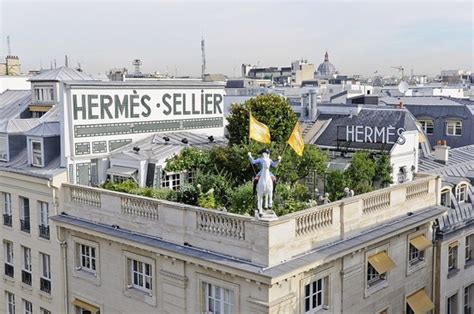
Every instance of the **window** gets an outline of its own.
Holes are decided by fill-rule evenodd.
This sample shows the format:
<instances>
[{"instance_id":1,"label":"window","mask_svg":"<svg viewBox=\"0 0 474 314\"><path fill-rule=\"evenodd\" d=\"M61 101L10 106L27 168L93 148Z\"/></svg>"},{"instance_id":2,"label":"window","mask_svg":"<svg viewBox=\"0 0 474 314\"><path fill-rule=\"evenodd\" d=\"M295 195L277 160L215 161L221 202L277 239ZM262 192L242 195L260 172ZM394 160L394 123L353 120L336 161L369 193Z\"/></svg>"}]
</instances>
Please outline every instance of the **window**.
<instances>
[{"instance_id":1,"label":"window","mask_svg":"<svg viewBox=\"0 0 474 314\"><path fill-rule=\"evenodd\" d=\"M462 121L458 120L453 120L451 121L447 121L446 124L446 135L453 136L461 136L462 134Z\"/></svg>"},{"instance_id":2,"label":"window","mask_svg":"<svg viewBox=\"0 0 474 314\"><path fill-rule=\"evenodd\" d=\"M31 255L31 249L26 247L22 247L23 261L22 278L22 282L28 285L31 285L32 281L32 277L31 270L32 272Z\"/></svg>"},{"instance_id":3,"label":"window","mask_svg":"<svg viewBox=\"0 0 474 314\"><path fill-rule=\"evenodd\" d=\"M8 135L6 134L0 134L0 160L4 161L8 161Z\"/></svg>"},{"instance_id":4,"label":"window","mask_svg":"<svg viewBox=\"0 0 474 314\"><path fill-rule=\"evenodd\" d=\"M14 260L13 243L9 241L4 240L3 244L4 248L5 268L5 275L13 278L14 276Z\"/></svg>"},{"instance_id":5,"label":"window","mask_svg":"<svg viewBox=\"0 0 474 314\"><path fill-rule=\"evenodd\" d=\"M35 100L39 102L50 102L54 101L54 89L50 87L37 87L34 89L35 93Z\"/></svg>"},{"instance_id":6,"label":"window","mask_svg":"<svg viewBox=\"0 0 474 314\"><path fill-rule=\"evenodd\" d=\"M458 297L457 293L447 299L447 306L446 313L449 314L457 314L457 301Z\"/></svg>"},{"instance_id":7,"label":"window","mask_svg":"<svg viewBox=\"0 0 474 314\"><path fill-rule=\"evenodd\" d=\"M43 167L43 161L42 146L42 142L33 140L29 143L31 143L31 165L37 167Z\"/></svg>"},{"instance_id":8,"label":"window","mask_svg":"<svg viewBox=\"0 0 474 314\"><path fill-rule=\"evenodd\" d=\"M399 168L398 177L398 183L401 183L399 184L406 182L408 180L407 171L406 167L404 166Z\"/></svg>"},{"instance_id":9,"label":"window","mask_svg":"<svg viewBox=\"0 0 474 314\"><path fill-rule=\"evenodd\" d=\"M234 313L235 302L234 291L215 285L209 283L203 282L202 285L203 289L203 293L205 297L205 313L216 313L229 314Z\"/></svg>"},{"instance_id":10,"label":"window","mask_svg":"<svg viewBox=\"0 0 474 314\"><path fill-rule=\"evenodd\" d=\"M50 259L50 255L43 253L40 252L40 268L41 272L40 281L40 290L45 292L47 293L51 293L51 274Z\"/></svg>"},{"instance_id":11,"label":"window","mask_svg":"<svg viewBox=\"0 0 474 314\"><path fill-rule=\"evenodd\" d=\"M100 314L100 308L96 306L78 299L76 299L72 302L75 307L75 314Z\"/></svg>"},{"instance_id":12,"label":"window","mask_svg":"<svg viewBox=\"0 0 474 314\"><path fill-rule=\"evenodd\" d=\"M450 244L448 250L448 271L454 270L457 269L457 261L458 247L457 243L452 243L454 244Z\"/></svg>"},{"instance_id":13,"label":"window","mask_svg":"<svg viewBox=\"0 0 474 314\"><path fill-rule=\"evenodd\" d=\"M426 119L422 120L418 120L419 124L420 122L421 127L425 134L430 135L432 135L434 130L434 124L433 120L429 119Z\"/></svg>"},{"instance_id":14,"label":"window","mask_svg":"<svg viewBox=\"0 0 474 314\"><path fill-rule=\"evenodd\" d=\"M456 198L459 204L460 203L464 203L467 199L467 185L465 184L461 184L456 187Z\"/></svg>"},{"instance_id":15,"label":"window","mask_svg":"<svg viewBox=\"0 0 474 314\"><path fill-rule=\"evenodd\" d=\"M24 299L23 298L23 302L24 314L33 314L33 307L32 303Z\"/></svg>"},{"instance_id":16,"label":"window","mask_svg":"<svg viewBox=\"0 0 474 314\"><path fill-rule=\"evenodd\" d=\"M464 288L463 299L464 314L471 314L473 310L474 304L474 284L471 284L471 285Z\"/></svg>"},{"instance_id":17,"label":"window","mask_svg":"<svg viewBox=\"0 0 474 314\"><path fill-rule=\"evenodd\" d=\"M420 234L420 235L414 237L410 239L409 244L409 250L408 254L409 260L409 266L413 266L422 262L425 260L425 250L429 247L431 246L431 242L424 234Z\"/></svg>"},{"instance_id":18,"label":"window","mask_svg":"<svg viewBox=\"0 0 474 314\"><path fill-rule=\"evenodd\" d=\"M51 314L51 311L47 310L43 308L40 308L40 314Z\"/></svg>"},{"instance_id":19,"label":"window","mask_svg":"<svg viewBox=\"0 0 474 314\"><path fill-rule=\"evenodd\" d=\"M372 255L368 257L367 270L367 286L371 287L387 280L387 272L395 267L395 263L391 260L386 251L382 251L382 252Z\"/></svg>"},{"instance_id":20,"label":"window","mask_svg":"<svg viewBox=\"0 0 474 314\"><path fill-rule=\"evenodd\" d=\"M49 208L48 203L44 202L38 201L39 213L39 222L40 220L39 228L39 236L43 238L48 239L50 238L49 219Z\"/></svg>"},{"instance_id":21,"label":"window","mask_svg":"<svg viewBox=\"0 0 474 314\"><path fill-rule=\"evenodd\" d=\"M147 292L151 294L153 281L152 265L144 262L133 259L128 258L129 270L130 274L129 275L129 288L135 288Z\"/></svg>"},{"instance_id":22,"label":"window","mask_svg":"<svg viewBox=\"0 0 474 314\"><path fill-rule=\"evenodd\" d=\"M11 194L9 193L2 192L3 206L3 219L4 225L11 226L12 226L12 217L11 198Z\"/></svg>"},{"instance_id":23,"label":"window","mask_svg":"<svg viewBox=\"0 0 474 314\"><path fill-rule=\"evenodd\" d=\"M78 267L80 271L81 270L88 271L92 273L96 273L96 248L94 247L83 244L77 244L78 246L79 258L79 263Z\"/></svg>"},{"instance_id":24,"label":"window","mask_svg":"<svg viewBox=\"0 0 474 314\"><path fill-rule=\"evenodd\" d=\"M15 296L14 294L9 292L5 292L6 297L7 313L8 314L15 314Z\"/></svg>"},{"instance_id":25,"label":"window","mask_svg":"<svg viewBox=\"0 0 474 314\"><path fill-rule=\"evenodd\" d=\"M426 313L434 309L434 305L432 301L425 291L425 289L423 288L414 293L410 295L406 298L406 313L409 314L422 313Z\"/></svg>"},{"instance_id":26,"label":"window","mask_svg":"<svg viewBox=\"0 0 474 314\"><path fill-rule=\"evenodd\" d=\"M441 195L441 204L442 206L451 207L450 194L450 190L448 189L444 189L446 190L442 190Z\"/></svg>"},{"instance_id":27,"label":"window","mask_svg":"<svg viewBox=\"0 0 474 314\"><path fill-rule=\"evenodd\" d=\"M328 301L328 295L327 297L328 289L328 277L324 277L311 282L311 283L305 285L305 300L304 298L305 313L312 313L321 309L327 307Z\"/></svg>"},{"instance_id":28,"label":"window","mask_svg":"<svg viewBox=\"0 0 474 314\"><path fill-rule=\"evenodd\" d=\"M20 227L22 231L29 233L30 231L30 217L29 200L28 198L20 197L21 216L20 219Z\"/></svg>"},{"instance_id":29,"label":"window","mask_svg":"<svg viewBox=\"0 0 474 314\"><path fill-rule=\"evenodd\" d=\"M179 188L181 183L181 177L180 173L177 173L163 172L162 181L162 188L168 188L173 189L175 190Z\"/></svg>"},{"instance_id":30,"label":"window","mask_svg":"<svg viewBox=\"0 0 474 314\"><path fill-rule=\"evenodd\" d=\"M474 234L470 234L472 235L466 236L465 241L465 261L468 262L474 260L473 252L474 250Z\"/></svg>"}]
</instances>

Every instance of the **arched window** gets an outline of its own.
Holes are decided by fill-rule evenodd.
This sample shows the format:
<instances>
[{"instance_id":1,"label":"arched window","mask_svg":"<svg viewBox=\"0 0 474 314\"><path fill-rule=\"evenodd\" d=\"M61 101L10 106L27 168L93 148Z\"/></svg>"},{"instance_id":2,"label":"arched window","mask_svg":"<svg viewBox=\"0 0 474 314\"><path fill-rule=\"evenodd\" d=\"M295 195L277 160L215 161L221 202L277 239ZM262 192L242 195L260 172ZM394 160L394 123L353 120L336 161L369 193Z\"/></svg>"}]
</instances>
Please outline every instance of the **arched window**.
<instances>
[{"instance_id":1,"label":"arched window","mask_svg":"<svg viewBox=\"0 0 474 314\"><path fill-rule=\"evenodd\" d=\"M450 190L451 189L443 189L441 192L441 202L440 202L442 206L451 207Z\"/></svg>"},{"instance_id":2,"label":"arched window","mask_svg":"<svg viewBox=\"0 0 474 314\"><path fill-rule=\"evenodd\" d=\"M467 184L463 183L464 184L459 184L456 188L456 198L458 202L459 203L463 203L466 201L467 197Z\"/></svg>"}]
</instances>

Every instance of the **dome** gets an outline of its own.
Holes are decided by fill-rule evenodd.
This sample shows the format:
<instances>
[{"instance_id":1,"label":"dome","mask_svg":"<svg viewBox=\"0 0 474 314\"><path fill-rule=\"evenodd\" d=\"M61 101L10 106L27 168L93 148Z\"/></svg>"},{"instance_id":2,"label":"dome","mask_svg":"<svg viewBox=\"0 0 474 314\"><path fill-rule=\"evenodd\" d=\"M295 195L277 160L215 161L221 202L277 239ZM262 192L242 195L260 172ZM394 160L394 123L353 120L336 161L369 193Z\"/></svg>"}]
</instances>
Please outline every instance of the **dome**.
<instances>
[{"instance_id":1,"label":"dome","mask_svg":"<svg viewBox=\"0 0 474 314\"><path fill-rule=\"evenodd\" d=\"M335 66L331 63L330 64L328 54L326 51L324 62L319 65L315 74L321 76L331 76L335 74L336 74L336 70Z\"/></svg>"}]
</instances>

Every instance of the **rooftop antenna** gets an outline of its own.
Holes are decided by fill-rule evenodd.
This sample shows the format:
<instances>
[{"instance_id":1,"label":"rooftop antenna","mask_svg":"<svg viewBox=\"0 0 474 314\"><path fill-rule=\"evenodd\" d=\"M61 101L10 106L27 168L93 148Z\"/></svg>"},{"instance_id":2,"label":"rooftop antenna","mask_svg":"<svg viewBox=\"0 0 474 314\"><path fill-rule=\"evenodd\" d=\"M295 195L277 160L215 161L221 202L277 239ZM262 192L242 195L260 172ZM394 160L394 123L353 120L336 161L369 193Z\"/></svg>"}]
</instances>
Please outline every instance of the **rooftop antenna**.
<instances>
[{"instance_id":1,"label":"rooftop antenna","mask_svg":"<svg viewBox=\"0 0 474 314\"><path fill-rule=\"evenodd\" d=\"M204 77L206 70L206 65L205 48L205 41L203 37L202 36L201 43L202 61L201 78L204 79Z\"/></svg>"},{"instance_id":2,"label":"rooftop antenna","mask_svg":"<svg viewBox=\"0 0 474 314\"><path fill-rule=\"evenodd\" d=\"M7 48L8 56L9 56L13 55L11 53L11 48L10 37L8 34L7 39Z\"/></svg>"},{"instance_id":3,"label":"rooftop antenna","mask_svg":"<svg viewBox=\"0 0 474 314\"><path fill-rule=\"evenodd\" d=\"M141 73L140 70L140 66L142 65L142 61L139 59L135 59L134 61L133 59L132 65L135 66L135 74L139 74Z\"/></svg>"},{"instance_id":4,"label":"rooftop antenna","mask_svg":"<svg viewBox=\"0 0 474 314\"><path fill-rule=\"evenodd\" d=\"M404 72L405 68L404 67L400 65L401 66L396 67L398 66L392 66L391 68L397 69L400 73L401 71L401 77L402 81L404 77Z\"/></svg>"},{"instance_id":5,"label":"rooftop antenna","mask_svg":"<svg viewBox=\"0 0 474 314\"><path fill-rule=\"evenodd\" d=\"M401 91L399 92L405 95L406 92L408 91L409 87L408 83L404 81L401 81L398 86L398 90Z\"/></svg>"}]
</instances>

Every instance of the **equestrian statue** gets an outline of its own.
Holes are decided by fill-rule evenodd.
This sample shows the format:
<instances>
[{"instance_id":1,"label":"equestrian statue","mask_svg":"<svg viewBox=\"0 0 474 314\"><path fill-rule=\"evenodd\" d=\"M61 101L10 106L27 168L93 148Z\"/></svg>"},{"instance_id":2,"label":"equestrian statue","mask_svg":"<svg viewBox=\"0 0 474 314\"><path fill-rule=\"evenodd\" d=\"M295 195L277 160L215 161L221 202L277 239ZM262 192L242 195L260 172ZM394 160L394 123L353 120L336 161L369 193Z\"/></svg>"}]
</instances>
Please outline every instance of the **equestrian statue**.
<instances>
[{"instance_id":1,"label":"equestrian statue","mask_svg":"<svg viewBox=\"0 0 474 314\"><path fill-rule=\"evenodd\" d=\"M270 157L270 150L266 149L262 149L259 153L263 156L255 160L250 152L248 152L248 156L250 161L253 166L258 164L260 169L254 179L254 193L257 192L258 201L257 206L259 217L263 217L263 208L267 209L271 209L273 204L274 189L276 185L276 178L270 171L270 167L276 168L282 160L281 156L278 156L277 161L273 161ZM265 204L263 200L265 196Z\"/></svg>"}]
</instances>

